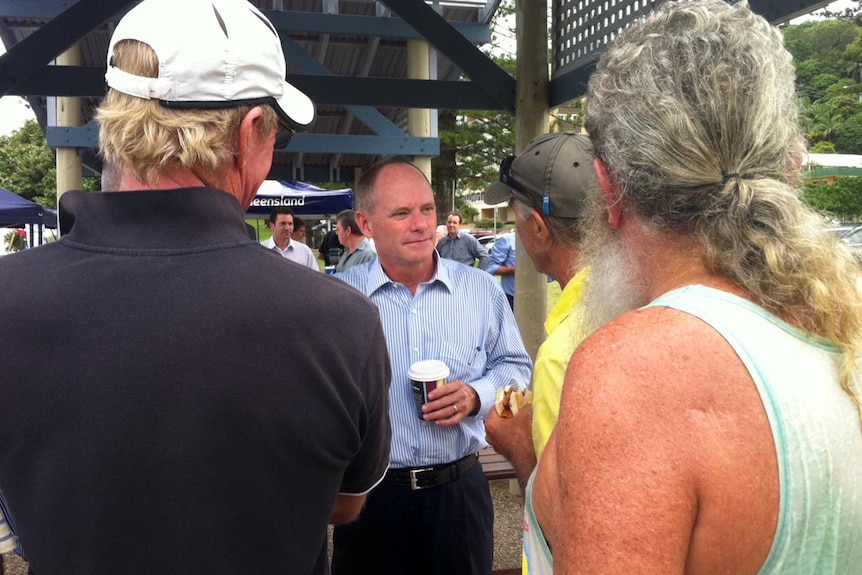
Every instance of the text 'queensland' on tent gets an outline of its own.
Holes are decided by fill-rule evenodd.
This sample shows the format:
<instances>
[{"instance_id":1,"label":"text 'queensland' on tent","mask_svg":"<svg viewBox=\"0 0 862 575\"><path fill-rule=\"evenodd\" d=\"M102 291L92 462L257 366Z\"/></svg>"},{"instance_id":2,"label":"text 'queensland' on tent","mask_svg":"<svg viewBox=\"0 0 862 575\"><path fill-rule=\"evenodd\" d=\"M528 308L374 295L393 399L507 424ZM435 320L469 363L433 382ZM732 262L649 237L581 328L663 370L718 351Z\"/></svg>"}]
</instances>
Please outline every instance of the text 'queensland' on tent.
<instances>
[{"instance_id":1,"label":"text 'queensland' on tent","mask_svg":"<svg viewBox=\"0 0 862 575\"><path fill-rule=\"evenodd\" d=\"M281 206L289 207L298 216L319 216L334 215L344 210L353 208L353 193L351 189L327 190L307 183L291 181L265 180L261 186L246 213L253 216L268 217L273 208Z\"/></svg>"}]
</instances>

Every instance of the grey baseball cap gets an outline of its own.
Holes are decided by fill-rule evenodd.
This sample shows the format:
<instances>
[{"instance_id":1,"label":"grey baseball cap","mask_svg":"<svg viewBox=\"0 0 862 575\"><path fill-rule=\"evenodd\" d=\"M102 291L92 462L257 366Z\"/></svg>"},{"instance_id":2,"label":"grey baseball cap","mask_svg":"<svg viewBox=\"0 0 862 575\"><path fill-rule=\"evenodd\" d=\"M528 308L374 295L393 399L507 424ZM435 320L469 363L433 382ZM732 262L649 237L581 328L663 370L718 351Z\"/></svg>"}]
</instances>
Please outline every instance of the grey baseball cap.
<instances>
[{"instance_id":1,"label":"grey baseball cap","mask_svg":"<svg viewBox=\"0 0 862 575\"><path fill-rule=\"evenodd\" d=\"M541 135L530 142L519 155L506 157L500 165L500 181L493 184L485 191L484 202L490 205L498 204L514 198L551 217L570 218L580 218L583 214L586 191L599 185L593 166L594 153L591 142L587 136L571 133L554 133Z\"/></svg>"}]
</instances>

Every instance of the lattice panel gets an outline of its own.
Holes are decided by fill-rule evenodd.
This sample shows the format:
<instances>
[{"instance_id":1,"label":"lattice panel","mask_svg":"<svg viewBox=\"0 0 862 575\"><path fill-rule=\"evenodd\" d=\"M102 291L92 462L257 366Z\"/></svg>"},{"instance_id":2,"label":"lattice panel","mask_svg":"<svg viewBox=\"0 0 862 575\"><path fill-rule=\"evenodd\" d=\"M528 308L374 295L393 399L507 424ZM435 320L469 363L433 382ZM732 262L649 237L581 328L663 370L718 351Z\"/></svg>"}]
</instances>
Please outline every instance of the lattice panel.
<instances>
[{"instance_id":1,"label":"lattice panel","mask_svg":"<svg viewBox=\"0 0 862 575\"><path fill-rule=\"evenodd\" d=\"M604 50L617 34L632 22L644 16L665 0L554 0L553 13L553 74L556 76L581 67L585 64L595 60L595 54Z\"/></svg>"}]
</instances>

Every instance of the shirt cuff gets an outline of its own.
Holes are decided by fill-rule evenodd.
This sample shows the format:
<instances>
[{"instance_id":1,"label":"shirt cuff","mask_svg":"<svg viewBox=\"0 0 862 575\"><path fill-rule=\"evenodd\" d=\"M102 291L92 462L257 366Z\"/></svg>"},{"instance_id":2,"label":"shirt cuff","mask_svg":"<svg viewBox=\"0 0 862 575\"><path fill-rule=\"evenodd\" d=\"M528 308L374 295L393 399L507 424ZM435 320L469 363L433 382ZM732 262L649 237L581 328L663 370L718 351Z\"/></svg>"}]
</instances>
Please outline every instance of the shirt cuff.
<instances>
[{"instance_id":1,"label":"shirt cuff","mask_svg":"<svg viewBox=\"0 0 862 575\"><path fill-rule=\"evenodd\" d=\"M496 389L491 381L485 377L477 380L472 381L468 384L477 392L480 403L479 410L474 416L480 419L484 420L487 416L496 399Z\"/></svg>"}]
</instances>

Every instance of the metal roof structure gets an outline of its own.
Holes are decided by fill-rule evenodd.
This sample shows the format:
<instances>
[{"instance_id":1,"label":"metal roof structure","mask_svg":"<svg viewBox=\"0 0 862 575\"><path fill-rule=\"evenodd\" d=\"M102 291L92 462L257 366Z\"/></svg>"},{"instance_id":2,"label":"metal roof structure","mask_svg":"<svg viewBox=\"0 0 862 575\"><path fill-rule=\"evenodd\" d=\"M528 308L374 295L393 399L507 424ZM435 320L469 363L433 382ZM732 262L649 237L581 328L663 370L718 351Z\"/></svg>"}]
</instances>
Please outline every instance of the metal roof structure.
<instances>
[{"instance_id":1,"label":"metal roof structure","mask_svg":"<svg viewBox=\"0 0 862 575\"><path fill-rule=\"evenodd\" d=\"M369 165L378 155L436 156L440 151L437 137L410 137L406 129L408 108L501 110L515 113L515 80L476 47L490 41L490 21L501 0L252 0L281 32L290 81L316 102L318 118L312 130L293 139L286 149L276 151L270 178L352 182L355 169ZM80 147L85 164L96 168L97 127L91 120L94 107L105 91L104 74L107 47L114 24L137 0L0 0L0 39L9 51L0 57L0 95L22 95L28 99L52 147ZM552 75L547 108L554 108L583 94L588 76L602 52L618 32L664 0L554 0L552 4ZM776 23L828 5L828 0L748 0L752 8ZM430 80L407 79L407 40L424 38L432 47ZM50 99L61 96L82 98L84 128L56 127ZM83 66L54 66L54 59L76 43L81 49Z\"/></svg>"}]
</instances>

